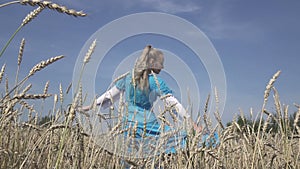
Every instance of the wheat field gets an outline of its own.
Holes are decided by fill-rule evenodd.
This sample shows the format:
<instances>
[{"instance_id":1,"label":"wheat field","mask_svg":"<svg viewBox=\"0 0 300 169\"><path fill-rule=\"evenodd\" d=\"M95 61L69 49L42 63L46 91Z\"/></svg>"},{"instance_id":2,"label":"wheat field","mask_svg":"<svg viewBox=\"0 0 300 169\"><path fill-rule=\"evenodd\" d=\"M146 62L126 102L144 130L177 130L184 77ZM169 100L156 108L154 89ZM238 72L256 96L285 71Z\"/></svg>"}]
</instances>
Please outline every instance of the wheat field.
<instances>
[{"instance_id":1,"label":"wheat field","mask_svg":"<svg viewBox=\"0 0 300 169\"><path fill-rule=\"evenodd\" d=\"M255 117L250 110L251 117L246 117L242 112L233 119L231 123L225 126L222 121L218 112L208 112L209 96L202 114L199 119L207 128L211 132L218 132L221 142L215 147L200 145L202 132L197 133L187 130L187 149L178 148L176 153L168 154L162 152L159 147L153 148L156 152L161 151L155 155L136 158L133 154L121 153L116 149L106 150L99 141L95 141L95 137L84 129L83 123L79 117L90 116L76 110L77 106L83 106L83 95L80 83L76 84L76 94L68 106L64 106L64 97L70 94L70 85L65 91L60 84L59 93L48 93L49 81L45 84L44 92L31 94L32 88L30 78L40 71L56 62L64 62L63 55L52 57L33 66L26 77L19 79L19 69L22 65L22 57L26 39L22 39L19 50L16 77L6 77L6 64L1 64L0 83L5 90L1 90L0 105L0 168L225 168L300 168L300 105L294 104L299 109L294 114L294 118L289 118L290 112L287 106L282 106L275 85L276 79L280 76L280 71L276 72L266 85L261 111ZM26 16L20 26L11 37L1 51L0 59L5 60L5 51L17 33L34 19L44 10L50 10L77 17L87 16L84 12L71 9L48 1L32 0L19 0L0 5L0 8L14 4L29 5L36 8ZM43 102L49 99L54 99L52 110L43 110L52 112L51 116L41 116L42 112L32 106L32 102ZM83 62L82 71L88 64L96 46L96 41L94 41L87 52ZM125 132L116 125L103 137L107 138ZM270 100L272 94L276 112L272 112L266 109L266 105ZM117 108L111 108L111 111L121 112L124 108L122 104L117 104ZM211 126L211 118L215 118L218 122L217 126ZM7 81L15 79L15 84L11 87ZM108 146L117 147L117 143L112 141ZM171 112L167 106L162 112ZM214 117L208 117L208 114L214 114ZM95 113L97 108L88 113ZM169 123L166 119L162 125ZM216 93L214 99L218 99ZM25 82L30 85L24 86Z\"/></svg>"}]
</instances>

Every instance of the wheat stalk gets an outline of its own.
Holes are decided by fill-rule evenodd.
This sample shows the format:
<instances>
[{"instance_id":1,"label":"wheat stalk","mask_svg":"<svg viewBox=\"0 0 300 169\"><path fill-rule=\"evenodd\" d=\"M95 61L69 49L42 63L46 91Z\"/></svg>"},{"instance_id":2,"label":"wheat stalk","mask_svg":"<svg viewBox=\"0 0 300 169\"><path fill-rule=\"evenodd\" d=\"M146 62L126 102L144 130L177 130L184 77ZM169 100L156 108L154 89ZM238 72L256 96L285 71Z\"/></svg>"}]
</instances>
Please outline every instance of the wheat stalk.
<instances>
[{"instance_id":1,"label":"wheat stalk","mask_svg":"<svg viewBox=\"0 0 300 169\"><path fill-rule=\"evenodd\" d=\"M41 61L40 63L35 65L30 71L28 76L32 76L33 75L38 71L39 71L49 65L55 62L56 61L57 61L65 57L62 55L54 57L53 57L45 61Z\"/></svg>"},{"instance_id":2,"label":"wheat stalk","mask_svg":"<svg viewBox=\"0 0 300 169\"><path fill-rule=\"evenodd\" d=\"M0 84L1 82L5 71L6 65L7 64L4 64L1 69L0 74Z\"/></svg>"},{"instance_id":3,"label":"wheat stalk","mask_svg":"<svg viewBox=\"0 0 300 169\"><path fill-rule=\"evenodd\" d=\"M119 80L127 76L130 72L129 71L121 75L113 80L113 83L115 83Z\"/></svg>"},{"instance_id":4,"label":"wheat stalk","mask_svg":"<svg viewBox=\"0 0 300 169\"><path fill-rule=\"evenodd\" d=\"M153 75L155 82L156 85L158 89L160 96L162 96L162 92L161 91L159 82L156 75L153 71L152 69L151 71L152 76ZM164 104L165 104L165 103L164 102Z\"/></svg>"},{"instance_id":5,"label":"wheat stalk","mask_svg":"<svg viewBox=\"0 0 300 169\"><path fill-rule=\"evenodd\" d=\"M18 82L18 79L19 75L20 67L22 60L24 48L25 43L25 39L23 38L20 45L19 51L17 64L18 66L17 65L17 70L15 80L15 86ZM18 92L18 90L16 90L15 93L16 95Z\"/></svg>"},{"instance_id":6,"label":"wheat stalk","mask_svg":"<svg viewBox=\"0 0 300 169\"><path fill-rule=\"evenodd\" d=\"M266 89L264 93L264 102L266 102L268 98L269 95L274 83L279 76L281 72L280 70L276 72L270 80L266 87Z\"/></svg>"},{"instance_id":7,"label":"wheat stalk","mask_svg":"<svg viewBox=\"0 0 300 169\"><path fill-rule=\"evenodd\" d=\"M96 38L92 43L88 50L88 51L85 56L84 59L84 64L88 63L90 59L92 54L93 54L94 51L96 46L96 41L97 43Z\"/></svg>"},{"instance_id":8,"label":"wheat stalk","mask_svg":"<svg viewBox=\"0 0 300 169\"><path fill-rule=\"evenodd\" d=\"M299 120L300 114L300 107L299 107L294 120L293 126L296 127Z\"/></svg>"},{"instance_id":9,"label":"wheat stalk","mask_svg":"<svg viewBox=\"0 0 300 169\"><path fill-rule=\"evenodd\" d=\"M261 138L260 139L261 135L260 132L261 132L263 113L265 109L265 107L267 103L270 92L273 87L274 84L276 80L279 76L281 72L280 70L278 71L277 71L269 81L264 92L264 100L260 115L260 117L258 127L258 132L256 138L256 142L254 146L254 152L252 156L252 163L251 168L253 169L255 166L256 158L257 158L256 154L257 152L255 151L259 150L260 151L259 145Z\"/></svg>"},{"instance_id":10,"label":"wheat stalk","mask_svg":"<svg viewBox=\"0 0 300 169\"><path fill-rule=\"evenodd\" d=\"M6 94L3 98L3 99L7 97L10 93L9 92L9 81L7 75L5 78L5 90Z\"/></svg>"},{"instance_id":11,"label":"wheat stalk","mask_svg":"<svg viewBox=\"0 0 300 169\"><path fill-rule=\"evenodd\" d=\"M15 96L11 99L19 99L17 100L24 99L44 99L49 97L53 95L49 94L26 94L22 95L23 94Z\"/></svg>"},{"instance_id":12,"label":"wheat stalk","mask_svg":"<svg viewBox=\"0 0 300 169\"><path fill-rule=\"evenodd\" d=\"M19 1L10 1L12 2L8 2L0 5L0 8L3 7L13 4L19 3Z\"/></svg>"},{"instance_id":13,"label":"wheat stalk","mask_svg":"<svg viewBox=\"0 0 300 169\"><path fill-rule=\"evenodd\" d=\"M83 96L82 91L83 93L82 88L82 83L80 83L79 88L78 94L79 100L79 105L82 106L83 104Z\"/></svg>"},{"instance_id":14,"label":"wheat stalk","mask_svg":"<svg viewBox=\"0 0 300 169\"><path fill-rule=\"evenodd\" d=\"M20 104L29 110L33 112L35 112L35 109L34 111L33 106L31 106L26 102L22 100L21 99L18 103Z\"/></svg>"},{"instance_id":15,"label":"wheat stalk","mask_svg":"<svg viewBox=\"0 0 300 169\"><path fill-rule=\"evenodd\" d=\"M86 14L81 11L77 11L73 9L68 9L67 7L56 4L49 1L32 0L20 0L20 3L23 5L37 6L38 5L40 7L47 8L58 11L58 12L68 14L66 15L71 15L75 17L84 17L88 15Z\"/></svg>"},{"instance_id":16,"label":"wheat stalk","mask_svg":"<svg viewBox=\"0 0 300 169\"><path fill-rule=\"evenodd\" d=\"M221 117L219 113L219 106L218 108L219 102L218 93L216 87L215 89L215 93L216 107L216 111L214 113L215 117L217 120L221 128L224 129L225 128L222 122Z\"/></svg>"},{"instance_id":17,"label":"wheat stalk","mask_svg":"<svg viewBox=\"0 0 300 169\"><path fill-rule=\"evenodd\" d=\"M72 86L72 81L67 88L66 93L67 94L68 94Z\"/></svg>"},{"instance_id":18,"label":"wheat stalk","mask_svg":"<svg viewBox=\"0 0 300 169\"><path fill-rule=\"evenodd\" d=\"M206 127L208 128L208 124L209 126L207 118L208 110L209 103L210 99L210 94L208 94L205 105L204 109L203 120ZM196 124L198 124L200 122L200 118L199 117L199 122L198 120Z\"/></svg>"},{"instance_id":19,"label":"wheat stalk","mask_svg":"<svg viewBox=\"0 0 300 169\"><path fill-rule=\"evenodd\" d=\"M51 82L47 81L44 88L43 93L46 94L48 93L49 83Z\"/></svg>"},{"instance_id":20,"label":"wheat stalk","mask_svg":"<svg viewBox=\"0 0 300 169\"><path fill-rule=\"evenodd\" d=\"M31 89L32 85L33 84L30 84L26 87L25 88L22 92L21 95L26 93Z\"/></svg>"},{"instance_id":21,"label":"wheat stalk","mask_svg":"<svg viewBox=\"0 0 300 169\"><path fill-rule=\"evenodd\" d=\"M272 114L269 114L263 126L262 130L263 132L261 133L265 133L268 126L270 122L270 120L272 116Z\"/></svg>"},{"instance_id":22,"label":"wheat stalk","mask_svg":"<svg viewBox=\"0 0 300 169\"><path fill-rule=\"evenodd\" d=\"M273 88L274 94L273 99L274 97L274 103L277 115L277 118L280 124L282 123L283 122L282 119L282 114L281 107L282 107L280 102L279 95L276 89L275 88L274 86ZM280 125L280 129L282 129L282 126Z\"/></svg>"},{"instance_id":23,"label":"wheat stalk","mask_svg":"<svg viewBox=\"0 0 300 169\"><path fill-rule=\"evenodd\" d=\"M93 53L96 46L96 39L95 39L90 46L84 58L81 70L79 75L79 79L77 85L74 87L76 87L75 92L76 93L78 92L80 83L81 83L82 76L85 69L86 64L87 64L91 57L92 53Z\"/></svg>"},{"instance_id":24,"label":"wheat stalk","mask_svg":"<svg viewBox=\"0 0 300 169\"><path fill-rule=\"evenodd\" d=\"M58 101L58 97L56 93L54 96L54 106Z\"/></svg>"},{"instance_id":25,"label":"wheat stalk","mask_svg":"<svg viewBox=\"0 0 300 169\"><path fill-rule=\"evenodd\" d=\"M27 24L39 14L43 9L43 7L38 7L38 8L29 13L23 20L23 22L21 24L13 34L5 45L2 49L0 53L0 57L1 57L13 39L16 35L21 29L23 27Z\"/></svg>"},{"instance_id":26,"label":"wheat stalk","mask_svg":"<svg viewBox=\"0 0 300 169\"><path fill-rule=\"evenodd\" d=\"M20 45L18 57L18 64L17 62L18 66L20 66L22 60L23 54L25 43L25 39L23 38Z\"/></svg>"},{"instance_id":27,"label":"wheat stalk","mask_svg":"<svg viewBox=\"0 0 300 169\"><path fill-rule=\"evenodd\" d=\"M60 101L62 105L64 99L63 94L62 84L60 82L59 87L59 91Z\"/></svg>"}]
</instances>

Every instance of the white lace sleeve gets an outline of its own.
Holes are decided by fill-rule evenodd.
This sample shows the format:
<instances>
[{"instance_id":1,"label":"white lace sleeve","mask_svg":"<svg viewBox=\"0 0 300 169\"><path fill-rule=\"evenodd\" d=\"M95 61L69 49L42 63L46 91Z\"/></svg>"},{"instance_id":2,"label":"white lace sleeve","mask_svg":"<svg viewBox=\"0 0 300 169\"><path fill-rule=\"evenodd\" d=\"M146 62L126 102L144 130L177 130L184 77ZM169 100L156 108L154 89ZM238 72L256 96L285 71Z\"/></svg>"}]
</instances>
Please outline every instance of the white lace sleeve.
<instances>
[{"instance_id":1,"label":"white lace sleeve","mask_svg":"<svg viewBox=\"0 0 300 169\"><path fill-rule=\"evenodd\" d=\"M188 115L185 109L179 101L173 96L170 96L166 98L166 100L167 104L172 105L176 104L175 105L175 109L176 107L177 112L181 117L185 118L189 118L190 117L189 113Z\"/></svg>"},{"instance_id":2,"label":"white lace sleeve","mask_svg":"<svg viewBox=\"0 0 300 169\"><path fill-rule=\"evenodd\" d=\"M115 86L113 87L109 90L107 91L99 97L98 97L96 101L97 105L99 105L103 108L105 108L109 107L112 103L111 102L111 98L114 101L119 99L119 98L121 91Z\"/></svg>"}]
</instances>

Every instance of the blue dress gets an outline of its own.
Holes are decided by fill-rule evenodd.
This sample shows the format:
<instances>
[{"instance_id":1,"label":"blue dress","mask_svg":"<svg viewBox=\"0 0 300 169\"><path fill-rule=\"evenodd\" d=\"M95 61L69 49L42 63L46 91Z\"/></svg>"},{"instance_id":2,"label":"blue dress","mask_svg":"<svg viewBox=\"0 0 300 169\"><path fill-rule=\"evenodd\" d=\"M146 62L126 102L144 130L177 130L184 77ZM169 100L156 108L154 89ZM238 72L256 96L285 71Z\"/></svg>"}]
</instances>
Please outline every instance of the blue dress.
<instances>
[{"instance_id":1,"label":"blue dress","mask_svg":"<svg viewBox=\"0 0 300 169\"><path fill-rule=\"evenodd\" d=\"M149 91L145 92L139 89L132 84L132 75L130 72L128 75L121 79L116 82L116 87L121 91L125 91L126 112L127 110L126 116L123 116L123 120L124 124L123 129L129 128L129 127L133 128L134 124L137 128L134 132L134 136L136 140L144 140L145 145L145 138L151 138L147 140L150 143L157 141L162 133L171 132L173 129L166 125L162 126L158 121L155 113L151 111L153 104L157 98L157 97L162 96L169 94L172 94L172 90L168 87L164 80L156 76L149 75ZM175 153L177 148L181 148L185 147L186 141L186 131L180 131L168 138L165 144L164 149L164 153ZM132 132L125 132L126 137L127 136L132 134ZM157 81L159 85L156 84L156 79Z\"/></svg>"},{"instance_id":2,"label":"blue dress","mask_svg":"<svg viewBox=\"0 0 300 169\"><path fill-rule=\"evenodd\" d=\"M155 126L157 122L157 119L155 115L151 110L153 104L157 97L161 95L172 94L172 90L168 87L162 79L158 77L156 77L160 87L160 89L158 89L158 87L155 82L153 75L149 75L149 91L147 92L141 90L136 87L133 86L132 81L132 76L130 72L127 76L121 79L116 82L116 87L121 91L125 91L125 102L127 103L128 111L128 116L125 120L129 122L138 122L138 125L143 125L145 121L148 125L153 124L155 128ZM152 132L156 133L159 132L155 129L153 129Z\"/></svg>"}]
</instances>

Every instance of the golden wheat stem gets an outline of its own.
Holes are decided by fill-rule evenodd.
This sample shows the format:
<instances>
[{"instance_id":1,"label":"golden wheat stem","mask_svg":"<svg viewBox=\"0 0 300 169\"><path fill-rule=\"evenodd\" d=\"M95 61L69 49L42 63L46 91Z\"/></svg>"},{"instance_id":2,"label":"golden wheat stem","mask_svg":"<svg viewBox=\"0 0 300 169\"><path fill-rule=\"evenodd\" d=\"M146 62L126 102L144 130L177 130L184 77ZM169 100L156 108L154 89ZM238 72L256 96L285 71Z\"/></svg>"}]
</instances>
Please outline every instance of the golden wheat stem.
<instances>
[{"instance_id":1,"label":"golden wheat stem","mask_svg":"<svg viewBox=\"0 0 300 169\"><path fill-rule=\"evenodd\" d=\"M96 38L92 43L88 50L88 51L85 56L84 59L84 64L88 63L90 59L92 54L93 54L94 51L96 46L96 41L97 43Z\"/></svg>"},{"instance_id":2,"label":"golden wheat stem","mask_svg":"<svg viewBox=\"0 0 300 169\"><path fill-rule=\"evenodd\" d=\"M21 29L24 26L37 16L43 9L43 7L38 7L38 8L31 12L26 16L21 24L13 34L3 48L0 53L0 57L1 57L11 42L15 36Z\"/></svg>"},{"instance_id":3,"label":"golden wheat stem","mask_svg":"<svg viewBox=\"0 0 300 169\"><path fill-rule=\"evenodd\" d=\"M65 149L63 147L65 143L66 139L67 129L67 127L65 127L62 132L62 137L59 144L59 149L54 168L60 168L61 162L63 158L63 156ZM69 126L70 123L71 125L76 115L76 108L78 100L78 97L79 95L77 91L79 89L76 89L75 97L74 97L68 113L69 113L69 115L66 120L65 122L65 126ZM80 84L80 81L79 82Z\"/></svg>"},{"instance_id":4,"label":"golden wheat stem","mask_svg":"<svg viewBox=\"0 0 300 169\"><path fill-rule=\"evenodd\" d=\"M78 97L79 101L79 105L82 106L83 104L83 95L82 91L83 93L82 89L83 91L82 87L82 83L80 83L78 94L79 99Z\"/></svg>"},{"instance_id":5,"label":"golden wheat stem","mask_svg":"<svg viewBox=\"0 0 300 169\"><path fill-rule=\"evenodd\" d=\"M0 53L0 57L2 56L8 46L16 35L21 29L24 26L28 23L40 13L43 9L43 7L38 7L38 8L29 13L24 19L22 23L9 39L5 45L2 49Z\"/></svg>"},{"instance_id":6,"label":"golden wheat stem","mask_svg":"<svg viewBox=\"0 0 300 169\"><path fill-rule=\"evenodd\" d=\"M269 114L264 124L262 129L262 133L265 133L270 122L272 115L273 114Z\"/></svg>"},{"instance_id":7,"label":"golden wheat stem","mask_svg":"<svg viewBox=\"0 0 300 169\"><path fill-rule=\"evenodd\" d=\"M283 123L282 117L283 118L281 107L282 108L279 97L279 95L276 89L275 88L274 86L273 88L274 94L273 99L274 97L274 102L277 115L277 118L279 123L280 131L283 132L283 127L282 129L283 125L282 127Z\"/></svg>"},{"instance_id":8,"label":"golden wheat stem","mask_svg":"<svg viewBox=\"0 0 300 169\"><path fill-rule=\"evenodd\" d=\"M0 8L13 4L19 3L19 1L10 1L12 2L8 2L0 5Z\"/></svg>"},{"instance_id":9,"label":"golden wheat stem","mask_svg":"<svg viewBox=\"0 0 300 169\"><path fill-rule=\"evenodd\" d=\"M0 84L2 80L2 78L3 78L6 66L6 64L4 64L1 69L0 74Z\"/></svg>"},{"instance_id":10,"label":"golden wheat stem","mask_svg":"<svg viewBox=\"0 0 300 169\"><path fill-rule=\"evenodd\" d=\"M49 94L21 94L16 96L15 95L12 99L12 100L15 99L19 99L17 100L24 99L44 99L53 95Z\"/></svg>"},{"instance_id":11,"label":"golden wheat stem","mask_svg":"<svg viewBox=\"0 0 300 169\"><path fill-rule=\"evenodd\" d=\"M20 45L19 51L17 64L18 66L17 65L17 70L15 80L15 85L17 85L19 76L20 66L22 61L23 51L24 51L25 39L23 38ZM18 88L15 92L16 95L18 92Z\"/></svg>"},{"instance_id":12,"label":"golden wheat stem","mask_svg":"<svg viewBox=\"0 0 300 169\"><path fill-rule=\"evenodd\" d=\"M151 71L152 76L153 75L156 85L159 91L160 95L162 95L162 93L160 89L160 84L159 83L156 75L153 71L152 69Z\"/></svg>"},{"instance_id":13,"label":"golden wheat stem","mask_svg":"<svg viewBox=\"0 0 300 169\"><path fill-rule=\"evenodd\" d=\"M72 86L72 81L67 88L66 93L67 94L68 94Z\"/></svg>"},{"instance_id":14,"label":"golden wheat stem","mask_svg":"<svg viewBox=\"0 0 300 169\"><path fill-rule=\"evenodd\" d=\"M114 79L112 83L114 84L115 83L119 80L127 76L130 72L129 71L121 75L115 79Z\"/></svg>"},{"instance_id":15,"label":"golden wheat stem","mask_svg":"<svg viewBox=\"0 0 300 169\"><path fill-rule=\"evenodd\" d=\"M21 99L18 103L20 104L29 110L33 112L35 112L34 108L32 107L34 106L31 106L26 102L22 100Z\"/></svg>"},{"instance_id":16,"label":"golden wheat stem","mask_svg":"<svg viewBox=\"0 0 300 169\"><path fill-rule=\"evenodd\" d=\"M96 46L96 39L95 39L90 46L84 58L84 59L81 69L78 82L76 86L74 87L76 87L75 92L76 93L78 92L81 81L85 67L88 61L89 61L92 54Z\"/></svg>"},{"instance_id":17,"label":"golden wheat stem","mask_svg":"<svg viewBox=\"0 0 300 169\"><path fill-rule=\"evenodd\" d=\"M274 83L279 76L281 72L280 70L276 72L270 80L266 87L266 89L264 93L264 102L266 102L268 98L269 95Z\"/></svg>"},{"instance_id":18,"label":"golden wheat stem","mask_svg":"<svg viewBox=\"0 0 300 169\"><path fill-rule=\"evenodd\" d=\"M20 63L21 65L23 55L25 43L25 39L23 38L20 45L18 57L18 64L17 62L18 66L20 66Z\"/></svg>"},{"instance_id":19,"label":"golden wheat stem","mask_svg":"<svg viewBox=\"0 0 300 169\"><path fill-rule=\"evenodd\" d=\"M70 122L72 122L75 116L75 111L77 103L78 97L78 89L81 81L82 75L84 69L86 64L84 63L82 66L82 67L79 78L78 85L76 86L75 95L72 102L69 112L69 116L66 121L66 126L68 126ZM62 138L60 141L59 145L59 149L55 164L55 168L59 168L59 167L61 164L62 157L64 149L63 150L64 143L65 145L66 133L67 131L65 127L62 132L63 137Z\"/></svg>"},{"instance_id":20,"label":"golden wheat stem","mask_svg":"<svg viewBox=\"0 0 300 169\"><path fill-rule=\"evenodd\" d=\"M13 39L23 26L21 25L20 25L10 38L3 48L2 49L0 53L0 57L2 57L3 54Z\"/></svg>"},{"instance_id":21,"label":"golden wheat stem","mask_svg":"<svg viewBox=\"0 0 300 169\"><path fill-rule=\"evenodd\" d=\"M63 92L62 85L60 82L59 87L59 91L60 101L62 105L63 103L64 97L63 96Z\"/></svg>"},{"instance_id":22,"label":"golden wheat stem","mask_svg":"<svg viewBox=\"0 0 300 169\"><path fill-rule=\"evenodd\" d=\"M260 115L260 117L258 127L257 131L258 130L256 138L256 142L254 148L254 152L252 158L252 162L251 169L255 168L255 164L257 156L256 155L256 151L259 150L260 150L259 144L261 135L260 132L262 126L263 113L265 109L265 107L267 103L269 95L277 78L278 78L281 72L280 70L278 71L277 71L269 81L264 92L264 100Z\"/></svg>"},{"instance_id":23,"label":"golden wheat stem","mask_svg":"<svg viewBox=\"0 0 300 169\"><path fill-rule=\"evenodd\" d=\"M24 94L31 89L32 85L33 84L29 84L22 92L22 94Z\"/></svg>"},{"instance_id":24,"label":"golden wheat stem","mask_svg":"<svg viewBox=\"0 0 300 169\"><path fill-rule=\"evenodd\" d=\"M5 90L6 94L3 98L2 100L8 96L9 94L9 81L7 75L5 78Z\"/></svg>"},{"instance_id":25,"label":"golden wheat stem","mask_svg":"<svg viewBox=\"0 0 300 169\"><path fill-rule=\"evenodd\" d=\"M300 109L299 107L294 120L293 126L296 127L299 120L300 114Z\"/></svg>"},{"instance_id":26,"label":"golden wheat stem","mask_svg":"<svg viewBox=\"0 0 300 169\"><path fill-rule=\"evenodd\" d=\"M48 93L49 83L51 82L47 81L44 88L43 93L46 94Z\"/></svg>"}]
</instances>

